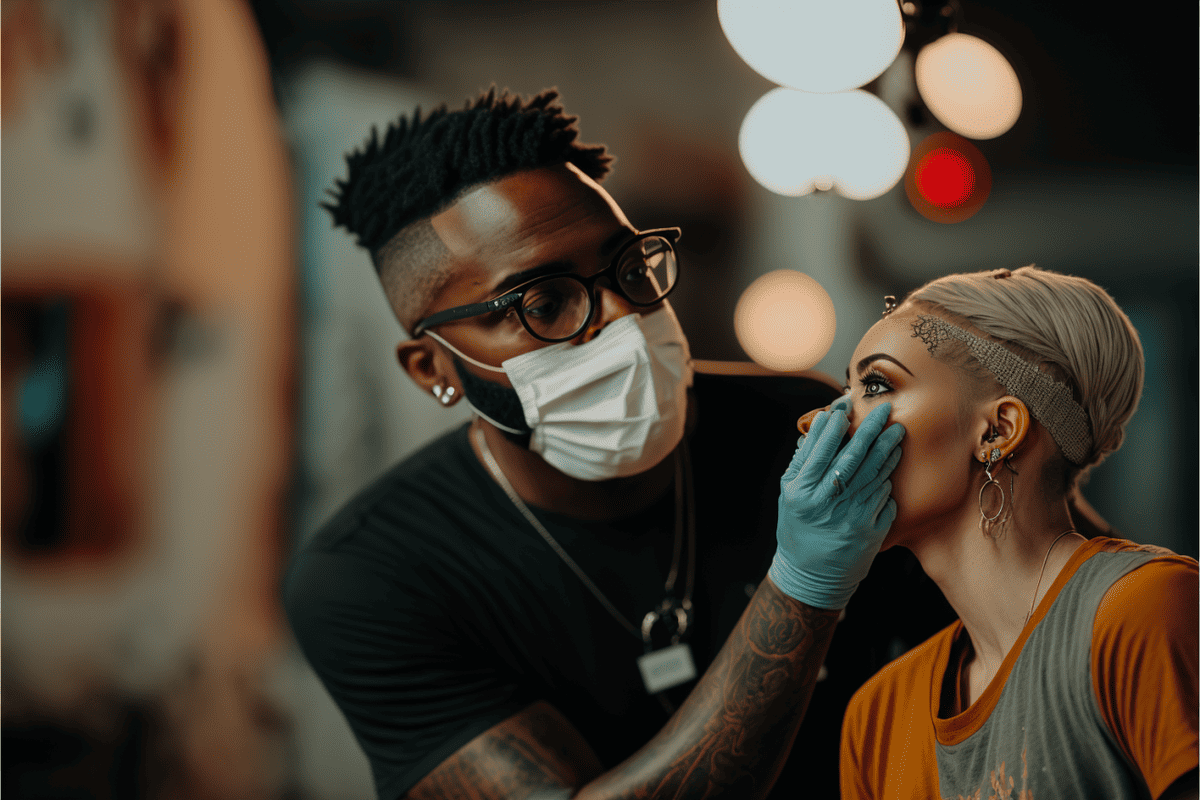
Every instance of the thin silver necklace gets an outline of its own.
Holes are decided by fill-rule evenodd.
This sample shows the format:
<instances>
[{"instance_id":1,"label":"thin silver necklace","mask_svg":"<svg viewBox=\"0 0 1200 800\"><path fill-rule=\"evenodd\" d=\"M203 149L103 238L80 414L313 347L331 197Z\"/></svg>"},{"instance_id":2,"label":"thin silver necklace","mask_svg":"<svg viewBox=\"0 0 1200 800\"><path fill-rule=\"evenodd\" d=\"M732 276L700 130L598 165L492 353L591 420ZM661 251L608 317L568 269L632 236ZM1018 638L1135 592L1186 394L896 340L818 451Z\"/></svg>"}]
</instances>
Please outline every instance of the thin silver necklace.
<instances>
[{"instance_id":1,"label":"thin silver necklace","mask_svg":"<svg viewBox=\"0 0 1200 800\"><path fill-rule=\"evenodd\" d=\"M694 587L696 543L692 478L685 439L675 453L675 534L672 564L664 586L666 598L660 606L646 615L641 628L630 624L539 521L515 491L492 454L479 427L472 427L472 433L490 473L516 507L548 544L576 575L614 619L640 641L645 641L654 621L675 608L673 597L681 559L684 521L686 515L688 531L688 566L683 600L679 607L684 615L677 618L678 636L686 630L691 611L691 599ZM688 503L688 514L683 514L685 493Z\"/></svg>"},{"instance_id":2,"label":"thin silver necklace","mask_svg":"<svg viewBox=\"0 0 1200 800\"><path fill-rule=\"evenodd\" d=\"M962 713L967 707L967 676L965 667L967 647L964 645L959 656L957 690L955 700L957 704L953 710L955 714ZM1038 593L1050 553L1059 540L1070 533L1079 533L1072 528L1057 535L1047 549L1031 601L1031 605L1022 627L1028 624L1035 607Z\"/></svg>"},{"instance_id":3,"label":"thin silver necklace","mask_svg":"<svg viewBox=\"0 0 1200 800\"><path fill-rule=\"evenodd\" d=\"M1031 600L1031 605L1024 622L1022 626L1026 625L1031 617L1035 607L1040 586L1049 556L1054 547L1061 538L1071 533L1077 533L1075 529L1070 529L1059 534L1051 543L1046 552L1039 576L1037 584Z\"/></svg>"}]
</instances>

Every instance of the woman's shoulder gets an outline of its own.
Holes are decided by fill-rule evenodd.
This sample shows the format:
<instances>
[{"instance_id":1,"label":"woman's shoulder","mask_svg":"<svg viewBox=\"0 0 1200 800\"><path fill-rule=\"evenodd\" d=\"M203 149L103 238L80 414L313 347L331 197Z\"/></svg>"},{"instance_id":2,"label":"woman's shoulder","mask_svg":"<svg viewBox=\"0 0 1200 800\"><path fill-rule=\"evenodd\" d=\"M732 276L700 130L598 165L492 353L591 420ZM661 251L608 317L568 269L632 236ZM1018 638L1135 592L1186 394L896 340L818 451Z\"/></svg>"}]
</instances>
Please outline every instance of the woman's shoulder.
<instances>
[{"instance_id":1,"label":"woman's shoulder","mask_svg":"<svg viewBox=\"0 0 1200 800\"><path fill-rule=\"evenodd\" d=\"M1105 593L1098 608L1093 632L1098 637L1114 631L1160 629L1165 626L1187 625L1185 618L1190 615L1194 621L1200 587L1200 566L1194 558L1177 554L1165 548L1152 545L1142 545L1128 540L1112 539L1101 544L1101 552L1142 552L1154 556L1114 581Z\"/></svg>"},{"instance_id":2,"label":"woman's shoulder","mask_svg":"<svg viewBox=\"0 0 1200 800\"><path fill-rule=\"evenodd\" d=\"M1175 779L1196 767L1197 705L1197 677L1200 672L1198 641L1200 598L1200 570L1195 559L1154 548L1155 555L1119 577L1104 594L1096 613L1089 655L1093 695L1107 727L1132 763L1136 764L1154 795L1159 796Z\"/></svg>"},{"instance_id":3,"label":"woman's shoulder","mask_svg":"<svg viewBox=\"0 0 1200 800\"><path fill-rule=\"evenodd\" d=\"M1115 537L1099 536L1090 540L1088 544L1098 552L1138 552L1150 554L1156 558L1170 557L1185 562L1196 564L1196 559L1180 555L1164 547L1156 545L1140 543L1127 539Z\"/></svg>"},{"instance_id":4,"label":"woman's shoulder","mask_svg":"<svg viewBox=\"0 0 1200 800\"><path fill-rule=\"evenodd\" d=\"M927 708L919 704L922 699L928 700L929 686L941 683L930 678L945 669L951 648L962 627L960 621L956 621L884 666L858 689L850 701L847 714L864 713L872 716L891 708L902 707Z\"/></svg>"}]
</instances>

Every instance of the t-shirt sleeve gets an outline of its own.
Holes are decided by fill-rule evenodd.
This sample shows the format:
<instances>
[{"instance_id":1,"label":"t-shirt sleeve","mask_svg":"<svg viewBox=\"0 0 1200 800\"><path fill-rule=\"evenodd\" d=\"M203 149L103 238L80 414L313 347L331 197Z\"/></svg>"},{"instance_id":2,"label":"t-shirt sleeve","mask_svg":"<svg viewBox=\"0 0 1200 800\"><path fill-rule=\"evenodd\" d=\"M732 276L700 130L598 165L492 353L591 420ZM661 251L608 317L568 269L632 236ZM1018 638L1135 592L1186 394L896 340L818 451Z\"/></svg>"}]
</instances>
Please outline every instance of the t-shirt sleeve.
<instances>
[{"instance_id":1,"label":"t-shirt sleeve","mask_svg":"<svg viewBox=\"0 0 1200 800\"><path fill-rule=\"evenodd\" d=\"M1103 718L1127 756L1141 772L1153 797L1158 797L1177 778L1197 766L1198 730L1198 574L1196 561L1183 557L1155 558L1115 582L1101 601L1094 624L1091 659L1093 686Z\"/></svg>"},{"instance_id":2,"label":"t-shirt sleeve","mask_svg":"<svg viewBox=\"0 0 1200 800\"><path fill-rule=\"evenodd\" d=\"M844 800L869 800L870 796L863 775L863 766L859 757L866 746L864 731L863 709L866 701L861 690L852 697L847 707L842 726L839 763L840 797Z\"/></svg>"},{"instance_id":3,"label":"t-shirt sleeve","mask_svg":"<svg viewBox=\"0 0 1200 800\"><path fill-rule=\"evenodd\" d=\"M290 571L284 586L284 607L294 635L304 655L344 715L370 762L379 798L396 798L474 737L523 708L514 680L489 660L483 659L460 628L453 607L413 570L398 578L395 565L370 564L357 555L315 549L304 553Z\"/></svg>"}]
</instances>

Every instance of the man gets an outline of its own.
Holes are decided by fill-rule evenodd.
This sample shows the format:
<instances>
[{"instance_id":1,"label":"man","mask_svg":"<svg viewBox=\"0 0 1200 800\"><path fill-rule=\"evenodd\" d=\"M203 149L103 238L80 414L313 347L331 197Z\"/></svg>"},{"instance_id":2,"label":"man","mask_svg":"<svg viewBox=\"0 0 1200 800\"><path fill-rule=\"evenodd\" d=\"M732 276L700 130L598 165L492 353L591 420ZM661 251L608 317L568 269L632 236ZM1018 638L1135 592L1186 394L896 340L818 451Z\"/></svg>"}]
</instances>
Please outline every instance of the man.
<instances>
[{"instance_id":1,"label":"man","mask_svg":"<svg viewBox=\"0 0 1200 800\"><path fill-rule=\"evenodd\" d=\"M694 375L687 344L666 298L680 274L673 247L680 230L637 231L598 182L608 170L604 147L576 144L577 132L550 90L527 102L490 92L461 110L402 120L353 155L329 210L371 253L387 297L410 338L396 348L401 368L442 404L469 403L476 418L407 459L352 501L297 556L284 587L287 613L303 650L347 718L370 761L380 798L470 797L765 796L777 778L799 727L839 615L862 579L895 512L886 479L899 456L899 426L884 430L888 408L863 421L851 439L845 413L834 410L809 432L789 465L791 431L798 414L836 399L838 390L817 381ZM831 743L834 759L801 764L787 788L836 786L836 727L816 734Z\"/></svg>"}]
</instances>

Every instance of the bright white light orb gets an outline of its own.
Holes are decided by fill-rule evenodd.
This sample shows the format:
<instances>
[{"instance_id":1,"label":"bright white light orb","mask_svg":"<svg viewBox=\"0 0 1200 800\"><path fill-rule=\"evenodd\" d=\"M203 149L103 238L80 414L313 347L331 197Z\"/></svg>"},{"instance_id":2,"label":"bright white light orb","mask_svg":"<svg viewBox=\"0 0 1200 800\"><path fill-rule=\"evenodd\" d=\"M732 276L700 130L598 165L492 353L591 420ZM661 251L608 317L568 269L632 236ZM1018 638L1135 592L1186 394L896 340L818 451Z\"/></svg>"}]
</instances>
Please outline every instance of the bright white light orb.
<instances>
[{"instance_id":1,"label":"bright white light orb","mask_svg":"<svg viewBox=\"0 0 1200 800\"><path fill-rule=\"evenodd\" d=\"M907 132L899 119L878 97L860 90L830 94L814 94L777 87L766 94L749 109L739 133L739 151L748 170L758 183L779 195L802 196L818 188L834 190L851 199L864 200L880 196L897 183L904 174L910 150Z\"/></svg>"},{"instance_id":2,"label":"bright white light orb","mask_svg":"<svg viewBox=\"0 0 1200 800\"><path fill-rule=\"evenodd\" d=\"M951 33L922 48L915 61L915 77L918 90L926 105L939 121L952 131L971 139L989 139L999 136L1011 128L1019 116L1022 105L1022 92L1016 72L1002 54L991 45L976 37L960 33Z\"/></svg>"},{"instance_id":3,"label":"bright white light orb","mask_svg":"<svg viewBox=\"0 0 1200 800\"><path fill-rule=\"evenodd\" d=\"M775 83L810 92L838 92L864 85L882 73L898 54L904 39L904 27L896 0L718 0L717 9L720 23L728 40L741 58L757 72Z\"/></svg>"},{"instance_id":4,"label":"bright white light orb","mask_svg":"<svg viewBox=\"0 0 1200 800\"><path fill-rule=\"evenodd\" d=\"M744 291L737 304L734 319L735 334L743 349L755 362L776 371L796 371L810 369L824 357L832 344L836 328L836 318L833 303L829 295L815 279L803 273L792 270L776 270L760 276Z\"/></svg>"}]
</instances>

